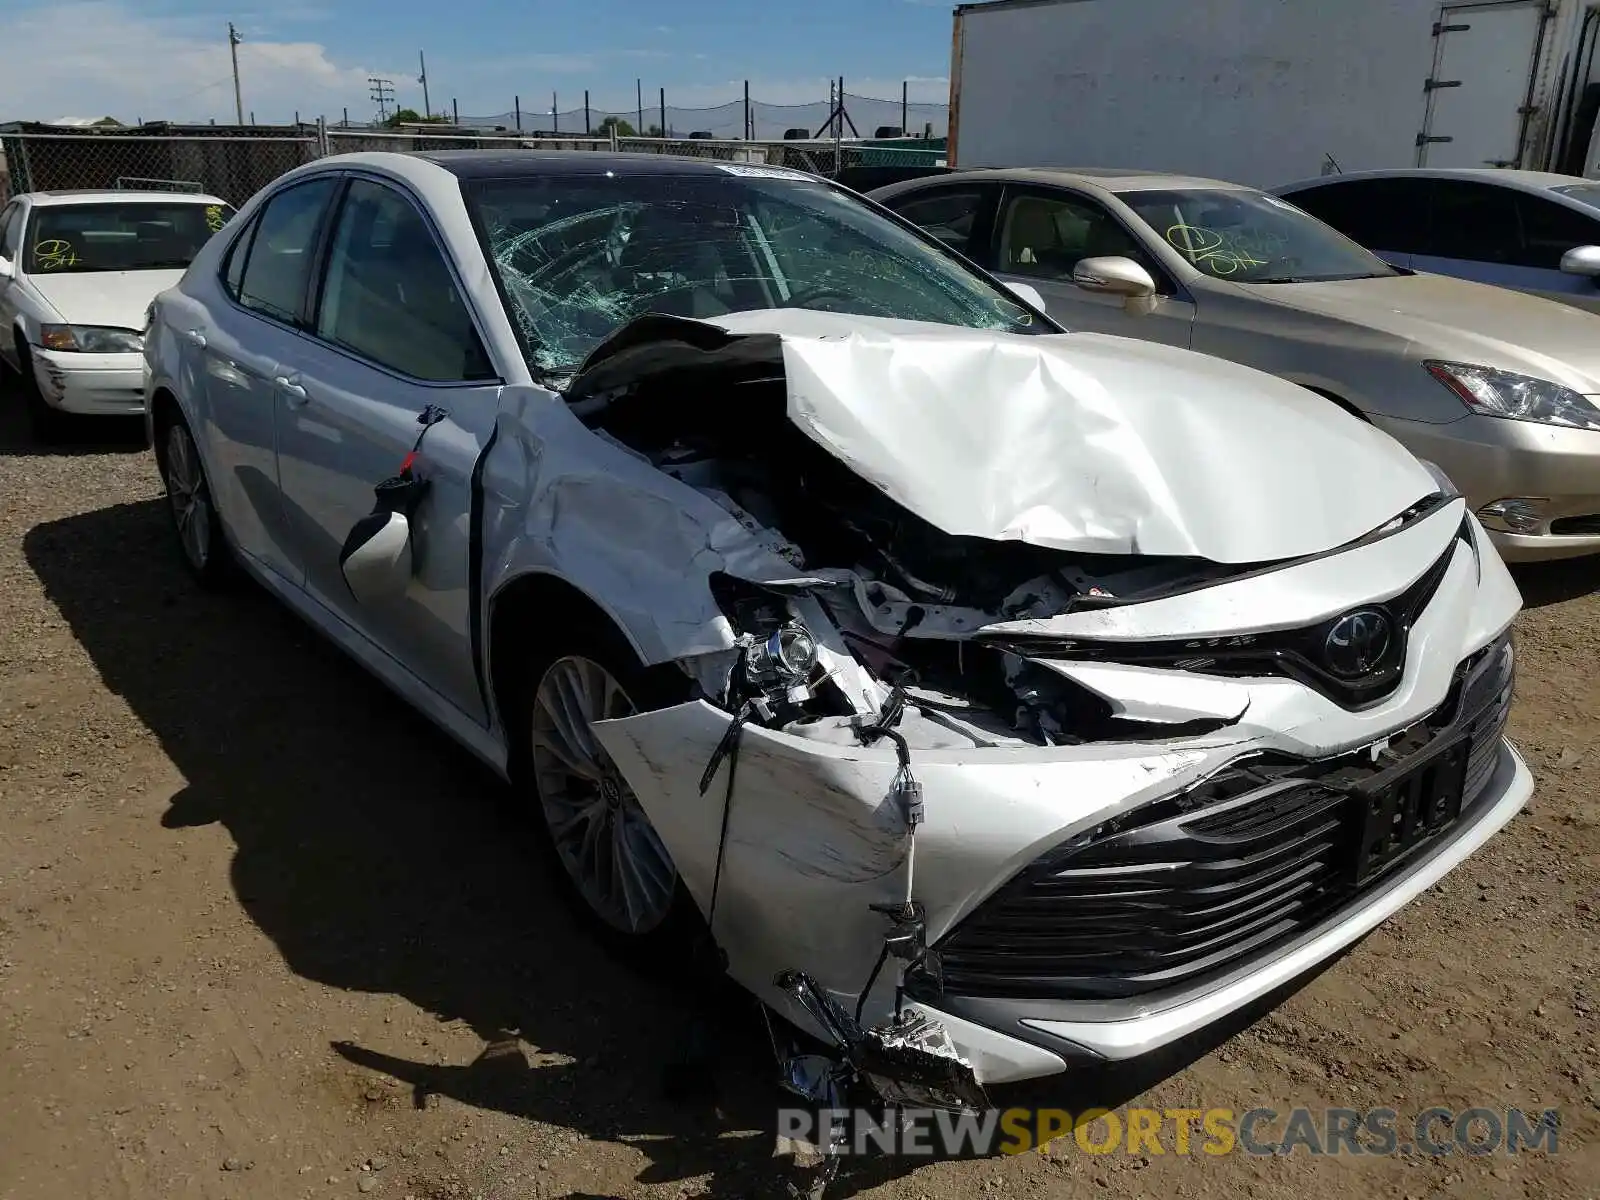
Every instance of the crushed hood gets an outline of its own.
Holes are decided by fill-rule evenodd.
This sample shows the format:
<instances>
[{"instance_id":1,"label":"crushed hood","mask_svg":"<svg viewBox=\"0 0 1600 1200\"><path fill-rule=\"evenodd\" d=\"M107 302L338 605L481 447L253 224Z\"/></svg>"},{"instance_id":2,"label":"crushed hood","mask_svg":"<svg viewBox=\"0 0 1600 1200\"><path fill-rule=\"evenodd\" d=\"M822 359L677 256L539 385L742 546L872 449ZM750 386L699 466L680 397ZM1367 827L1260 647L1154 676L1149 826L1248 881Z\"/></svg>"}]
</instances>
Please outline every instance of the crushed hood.
<instances>
[{"instance_id":1,"label":"crushed hood","mask_svg":"<svg viewBox=\"0 0 1600 1200\"><path fill-rule=\"evenodd\" d=\"M143 330L146 310L157 294L177 284L185 273L180 269L151 269L130 271L69 272L58 274L31 274L28 281L67 324Z\"/></svg>"},{"instance_id":2,"label":"crushed hood","mask_svg":"<svg viewBox=\"0 0 1600 1200\"><path fill-rule=\"evenodd\" d=\"M711 324L733 335L768 334L781 338L790 420L804 433L902 506L947 533L1077 552L1196 557L1227 564L1266 562L1327 551L1366 535L1438 489L1428 471L1392 438L1293 384L1216 358L1100 334L1032 336L802 310L762 310L716 318Z\"/></svg>"}]
</instances>

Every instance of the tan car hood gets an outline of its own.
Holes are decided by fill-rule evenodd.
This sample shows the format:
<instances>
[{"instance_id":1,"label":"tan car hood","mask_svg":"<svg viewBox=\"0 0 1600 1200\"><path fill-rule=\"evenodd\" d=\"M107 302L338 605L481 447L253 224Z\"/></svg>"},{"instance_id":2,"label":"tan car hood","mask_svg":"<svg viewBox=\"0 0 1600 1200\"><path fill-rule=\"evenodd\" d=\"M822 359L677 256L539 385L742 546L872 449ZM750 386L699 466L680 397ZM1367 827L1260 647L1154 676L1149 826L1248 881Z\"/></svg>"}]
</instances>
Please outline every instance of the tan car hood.
<instances>
[{"instance_id":1,"label":"tan car hood","mask_svg":"<svg viewBox=\"0 0 1600 1200\"><path fill-rule=\"evenodd\" d=\"M1600 315L1507 289L1434 275L1421 275L1296 284L1238 285L1250 298L1377 330L1412 342L1414 356L1476 363L1551 379L1587 394L1600 393Z\"/></svg>"}]
</instances>

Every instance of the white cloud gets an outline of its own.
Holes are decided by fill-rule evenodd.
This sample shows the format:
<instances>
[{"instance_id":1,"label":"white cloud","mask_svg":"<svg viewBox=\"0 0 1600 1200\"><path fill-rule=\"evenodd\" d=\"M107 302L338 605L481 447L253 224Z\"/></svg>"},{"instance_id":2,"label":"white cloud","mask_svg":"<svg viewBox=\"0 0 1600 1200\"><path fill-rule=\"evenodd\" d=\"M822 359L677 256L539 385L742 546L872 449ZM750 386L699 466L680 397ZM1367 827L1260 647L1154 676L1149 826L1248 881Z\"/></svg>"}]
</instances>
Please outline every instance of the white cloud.
<instances>
[{"instance_id":1,"label":"white cloud","mask_svg":"<svg viewBox=\"0 0 1600 1200\"><path fill-rule=\"evenodd\" d=\"M225 21L139 17L114 0L71 0L14 13L5 21L6 60L2 120L46 120L63 112L107 114L123 119L233 120L232 76ZM305 120L324 110L331 113L366 96L370 74L409 81L410 72L335 62L320 43L281 41L251 34L259 25L245 22L239 56L244 108L264 123L290 120L297 110ZM49 49L47 53L22 53L29 46Z\"/></svg>"}]
</instances>

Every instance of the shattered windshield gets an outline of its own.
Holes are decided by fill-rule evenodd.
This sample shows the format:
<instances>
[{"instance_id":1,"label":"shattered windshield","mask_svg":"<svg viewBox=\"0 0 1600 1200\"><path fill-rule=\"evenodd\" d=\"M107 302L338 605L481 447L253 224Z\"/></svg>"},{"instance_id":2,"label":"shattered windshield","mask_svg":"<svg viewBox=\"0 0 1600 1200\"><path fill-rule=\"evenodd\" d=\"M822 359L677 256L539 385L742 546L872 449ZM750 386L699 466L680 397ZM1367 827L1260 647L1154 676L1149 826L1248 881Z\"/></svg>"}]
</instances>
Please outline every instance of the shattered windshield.
<instances>
[{"instance_id":1,"label":"shattered windshield","mask_svg":"<svg viewBox=\"0 0 1600 1200\"><path fill-rule=\"evenodd\" d=\"M646 313L708 319L735 312L773 308L807 308L1017 332L1046 332L1024 307L912 233L827 185L802 178L733 176L722 177L651 175L534 176L480 184L467 195L487 239L489 256L504 286L531 367L545 379L570 377L592 349L617 328Z\"/></svg>"},{"instance_id":2,"label":"shattered windshield","mask_svg":"<svg viewBox=\"0 0 1600 1200\"><path fill-rule=\"evenodd\" d=\"M1372 253L1290 203L1275 196L1250 190L1175 189L1118 193L1120 198L1163 240L1205 274L1232 282L1255 284L1314 282L1395 275L1395 271Z\"/></svg>"}]
</instances>

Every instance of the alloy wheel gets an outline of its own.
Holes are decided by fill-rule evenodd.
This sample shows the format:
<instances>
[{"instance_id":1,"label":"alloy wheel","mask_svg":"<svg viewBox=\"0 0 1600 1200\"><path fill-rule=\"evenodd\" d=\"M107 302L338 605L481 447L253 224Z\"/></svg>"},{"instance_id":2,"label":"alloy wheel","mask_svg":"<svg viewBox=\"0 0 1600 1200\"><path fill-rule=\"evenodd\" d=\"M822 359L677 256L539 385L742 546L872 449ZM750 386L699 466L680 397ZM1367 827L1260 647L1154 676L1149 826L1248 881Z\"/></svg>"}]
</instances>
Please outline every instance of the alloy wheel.
<instances>
[{"instance_id":1,"label":"alloy wheel","mask_svg":"<svg viewBox=\"0 0 1600 1200\"><path fill-rule=\"evenodd\" d=\"M591 722L630 716L639 710L607 668L583 656L566 656L553 661L537 685L532 712L532 766L540 802L558 857L590 909L611 927L626 934L646 934L660 925L670 912L676 888L676 872L665 849L634 794L590 729Z\"/></svg>"},{"instance_id":2,"label":"alloy wheel","mask_svg":"<svg viewBox=\"0 0 1600 1200\"><path fill-rule=\"evenodd\" d=\"M166 481L168 496L177 530L185 554L194 570L203 572L209 562L211 551L211 499L196 447L190 434L182 424L175 423L170 427L167 437Z\"/></svg>"}]
</instances>

